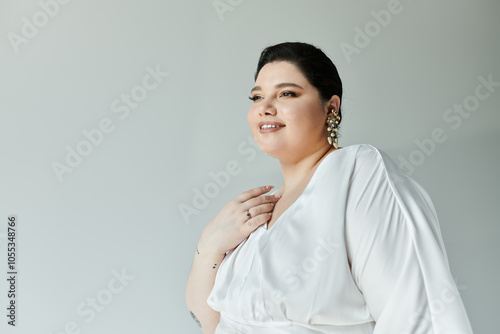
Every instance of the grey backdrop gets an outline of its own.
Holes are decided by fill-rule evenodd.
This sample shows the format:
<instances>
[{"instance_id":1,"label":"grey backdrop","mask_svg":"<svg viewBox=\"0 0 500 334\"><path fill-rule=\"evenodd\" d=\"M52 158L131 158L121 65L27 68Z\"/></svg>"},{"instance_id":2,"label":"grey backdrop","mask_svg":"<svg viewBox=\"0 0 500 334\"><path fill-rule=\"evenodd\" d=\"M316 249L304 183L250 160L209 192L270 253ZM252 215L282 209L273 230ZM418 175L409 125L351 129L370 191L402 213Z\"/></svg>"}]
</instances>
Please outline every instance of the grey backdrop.
<instances>
[{"instance_id":1,"label":"grey backdrop","mask_svg":"<svg viewBox=\"0 0 500 334\"><path fill-rule=\"evenodd\" d=\"M306 41L322 48L338 67L345 88L340 146L367 142L385 151L428 191L436 207L451 266L475 332L492 334L499 310L499 211L500 49L500 1L470 1L390 0L364 1L267 1L233 0L201 1L82 1L52 0L0 1L0 154L0 267L7 276L7 217L17 214L17 327L7 325L7 279L0 279L1 333L200 333L185 305L184 290L198 238L206 223L231 199L248 188L269 184L279 187L282 181L278 160L264 155L252 141L246 118L257 59L264 46L284 41Z\"/></svg>"}]
</instances>

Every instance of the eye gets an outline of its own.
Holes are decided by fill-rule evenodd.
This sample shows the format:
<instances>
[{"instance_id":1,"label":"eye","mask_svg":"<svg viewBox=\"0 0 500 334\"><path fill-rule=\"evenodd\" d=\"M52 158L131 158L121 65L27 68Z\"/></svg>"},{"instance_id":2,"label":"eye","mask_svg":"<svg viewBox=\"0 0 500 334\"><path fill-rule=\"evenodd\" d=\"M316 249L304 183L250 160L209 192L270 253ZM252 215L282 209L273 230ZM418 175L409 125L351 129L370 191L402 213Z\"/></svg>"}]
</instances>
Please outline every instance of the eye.
<instances>
[{"instance_id":1,"label":"eye","mask_svg":"<svg viewBox=\"0 0 500 334\"><path fill-rule=\"evenodd\" d=\"M249 98L250 100L255 101L261 98L259 95L254 95L256 96L249 96Z\"/></svg>"},{"instance_id":2,"label":"eye","mask_svg":"<svg viewBox=\"0 0 500 334\"><path fill-rule=\"evenodd\" d=\"M297 94L291 91L285 91L283 92L282 92L281 96L287 97L294 96L294 97L298 95Z\"/></svg>"}]
</instances>

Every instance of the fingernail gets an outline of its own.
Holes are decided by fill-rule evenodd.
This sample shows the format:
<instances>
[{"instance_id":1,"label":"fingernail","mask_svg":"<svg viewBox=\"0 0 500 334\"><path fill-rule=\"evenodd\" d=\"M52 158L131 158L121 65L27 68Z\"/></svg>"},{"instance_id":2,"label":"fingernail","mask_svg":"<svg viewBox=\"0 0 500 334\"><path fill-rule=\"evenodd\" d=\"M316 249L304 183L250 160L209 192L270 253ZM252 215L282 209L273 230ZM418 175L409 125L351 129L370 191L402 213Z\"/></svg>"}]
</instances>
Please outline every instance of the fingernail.
<instances>
[{"instance_id":1,"label":"fingernail","mask_svg":"<svg viewBox=\"0 0 500 334\"><path fill-rule=\"evenodd\" d=\"M274 206L274 203L271 203L272 206Z\"/></svg>"},{"instance_id":2,"label":"fingernail","mask_svg":"<svg viewBox=\"0 0 500 334\"><path fill-rule=\"evenodd\" d=\"M274 194L274 197L277 198L281 198L281 195L279 194Z\"/></svg>"}]
</instances>

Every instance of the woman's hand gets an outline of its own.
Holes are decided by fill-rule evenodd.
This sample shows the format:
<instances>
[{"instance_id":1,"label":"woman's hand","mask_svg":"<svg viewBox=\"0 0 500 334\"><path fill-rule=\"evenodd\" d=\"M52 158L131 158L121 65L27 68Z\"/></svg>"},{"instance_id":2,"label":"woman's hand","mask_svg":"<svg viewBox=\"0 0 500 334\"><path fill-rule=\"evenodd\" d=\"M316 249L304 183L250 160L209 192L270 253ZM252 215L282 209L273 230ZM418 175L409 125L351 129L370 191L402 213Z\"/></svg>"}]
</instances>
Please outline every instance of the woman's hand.
<instances>
[{"instance_id":1,"label":"woman's hand","mask_svg":"<svg viewBox=\"0 0 500 334\"><path fill-rule=\"evenodd\" d=\"M260 226L268 222L271 217L274 206L281 196L276 194L261 196L275 187L272 186L262 186L244 192L240 194L226 205L207 225L204 229L200 238L199 247L206 251L224 255L226 252L235 248L255 230Z\"/></svg>"}]
</instances>

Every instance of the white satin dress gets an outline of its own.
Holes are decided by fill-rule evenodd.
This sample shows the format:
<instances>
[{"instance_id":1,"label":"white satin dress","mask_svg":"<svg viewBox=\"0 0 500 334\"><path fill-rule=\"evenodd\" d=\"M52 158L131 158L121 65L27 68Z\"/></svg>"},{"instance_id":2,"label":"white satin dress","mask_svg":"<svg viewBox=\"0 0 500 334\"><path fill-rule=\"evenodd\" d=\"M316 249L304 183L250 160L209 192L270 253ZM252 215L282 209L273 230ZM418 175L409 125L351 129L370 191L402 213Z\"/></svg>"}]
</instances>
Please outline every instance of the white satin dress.
<instances>
[{"instance_id":1,"label":"white satin dress","mask_svg":"<svg viewBox=\"0 0 500 334\"><path fill-rule=\"evenodd\" d=\"M218 270L214 286L207 300L208 305L221 314L215 334L316 334L320 333L353 334L471 334L472 330L456 284L451 273L436 213L430 198L424 189L400 169L386 153L368 144L355 144L329 153L319 165L302 194L277 220L268 230L267 223L259 227L233 250L227 253Z\"/></svg>"}]
</instances>

